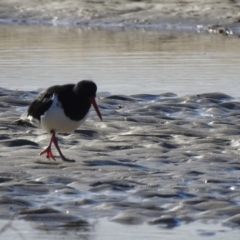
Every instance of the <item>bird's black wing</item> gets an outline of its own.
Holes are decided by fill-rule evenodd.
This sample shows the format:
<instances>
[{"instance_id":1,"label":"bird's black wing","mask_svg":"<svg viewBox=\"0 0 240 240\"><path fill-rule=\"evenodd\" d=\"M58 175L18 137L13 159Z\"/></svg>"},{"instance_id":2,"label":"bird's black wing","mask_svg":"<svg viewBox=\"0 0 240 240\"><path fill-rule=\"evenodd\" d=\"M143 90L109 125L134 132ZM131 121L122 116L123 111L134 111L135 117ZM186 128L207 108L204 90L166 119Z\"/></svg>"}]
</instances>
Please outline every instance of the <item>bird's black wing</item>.
<instances>
[{"instance_id":1,"label":"bird's black wing","mask_svg":"<svg viewBox=\"0 0 240 240\"><path fill-rule=\"evenodd\" d=\"M52 100L53 94L57 94L60 91L61 87L62 86L53 86L39 93L29 106L27 113L27 116L31 116L34 118L39 120L40 122L40 117L48 110L52 103Z\"/></svg>"}]
</instances>

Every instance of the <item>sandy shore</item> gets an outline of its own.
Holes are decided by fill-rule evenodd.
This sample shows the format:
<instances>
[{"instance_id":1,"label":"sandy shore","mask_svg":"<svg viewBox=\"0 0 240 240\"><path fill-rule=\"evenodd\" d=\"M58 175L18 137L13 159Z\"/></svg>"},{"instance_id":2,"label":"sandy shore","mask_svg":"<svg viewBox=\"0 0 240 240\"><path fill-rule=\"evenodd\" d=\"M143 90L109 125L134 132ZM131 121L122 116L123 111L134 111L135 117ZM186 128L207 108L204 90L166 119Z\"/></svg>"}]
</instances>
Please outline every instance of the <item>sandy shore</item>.
<instances>
[{"instance_id":1,"label":"sandy shore","mask_svg":"<svg viewBox=\"0 0 240 240\"><path fill-rule=\"evenodd\" d=\"M7 0L3 0L0 4L0 18L3 22L10 18L17 22L48 22L53 21L52 24L57 24L62 21L69 22L75 22L76 24L87 23L105 23L113 25L117 23L121 23L125 26L131 24L142 24L147 27L149 24L165 22L186 22L218 24L238 23L240 18L240 4L239 0L233 1L199 0L193 1L188 0L184 1L174 0L159 0L155 1L131 0L116 1L110 0L97 0L93 1L85 0L80 2L73 0L59 1L61 0L49 1L25 0L20 2L16 0L9 1Z\"/></svg>"},{"instance_id":2,"label":"sandy shore","mask_svg":"<svg viewBox=\"0 0 240 240\"><path fill-rule=\"evenodd\" d=\"M59 141L65 155L77 161L73 163L62 162L59 158L54 162L37 155L48 142L49 136L41 130L30 126L19 126L14 123L25 109L37 92L12 91L0 89L1 107L0 124L1 194L0 201L1 207L0 218L6 220L15 215L14 219L24 219L31 222L37 222L42 229L49 229L49 226L60 227L78 227L90 224L91 219L97 219L106 218L110 221L126 224L140 224L159 225L171 228L197 220L216 221L228 226L239 226L240 222L239 159L239 139L240 129L239 124L240 104L229 96L221 93L213 93L178 97L172 93L157 95L147 95L143 94L134 96L106 95L99 94L98 102L105 122L99 122L93 111L84 126L73 134L67 135L59 135Z\"/></svg>"}]
</instances>

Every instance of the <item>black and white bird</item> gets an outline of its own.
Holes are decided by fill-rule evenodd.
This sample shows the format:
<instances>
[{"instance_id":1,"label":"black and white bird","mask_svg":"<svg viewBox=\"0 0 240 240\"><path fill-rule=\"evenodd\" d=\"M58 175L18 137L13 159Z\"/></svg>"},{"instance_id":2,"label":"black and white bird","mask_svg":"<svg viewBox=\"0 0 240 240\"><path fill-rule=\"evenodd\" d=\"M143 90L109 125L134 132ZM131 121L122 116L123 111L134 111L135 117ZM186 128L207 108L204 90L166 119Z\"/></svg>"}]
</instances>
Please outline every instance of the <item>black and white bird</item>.
<instances>
[{"instance_id":1,"label":"black and white bird","mask_svg":"<svg viewBox=\"0 0 240 240\"><path fill-rule=\"evenodd\" d=\"M51 148L52 143L54 144L60 156L63 161L73 161L66 158L61 151L56 138L56 133L68 133L72 132L80 126L86 119L91 106L93 106L100 120L102 120L102 117L95 100L97 88L96 84L92 81L84 80L74 84L58 85L50 87L38 94L38 95L32 102L29 106L27 113L27 118L29 122L38 127L43 129L51 134L51 138L49 144L39 155L46 154L47 158L55 159L52 153Z\"/></svg>"}]
</instances>

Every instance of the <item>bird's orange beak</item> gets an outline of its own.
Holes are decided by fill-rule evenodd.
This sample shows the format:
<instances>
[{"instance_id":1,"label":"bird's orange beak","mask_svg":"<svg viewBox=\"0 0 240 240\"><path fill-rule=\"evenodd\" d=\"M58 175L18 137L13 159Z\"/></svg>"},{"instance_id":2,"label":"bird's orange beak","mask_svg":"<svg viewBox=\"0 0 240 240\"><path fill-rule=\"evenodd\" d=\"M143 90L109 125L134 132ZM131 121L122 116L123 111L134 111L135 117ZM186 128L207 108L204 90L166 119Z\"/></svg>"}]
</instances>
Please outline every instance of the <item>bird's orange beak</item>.
<instances>
[{"instance_id":1,"label":"bird's orange beak","mask_svg":"<svg viewBox=\"0 0 240 240\"><path fill-rule=\"evenodd\" d=\"M89 100L93 106L97 114L101 121L102 121L102 117L97 105L95 99L95 97L90 97Z\"/></svg>"}]
</instances>

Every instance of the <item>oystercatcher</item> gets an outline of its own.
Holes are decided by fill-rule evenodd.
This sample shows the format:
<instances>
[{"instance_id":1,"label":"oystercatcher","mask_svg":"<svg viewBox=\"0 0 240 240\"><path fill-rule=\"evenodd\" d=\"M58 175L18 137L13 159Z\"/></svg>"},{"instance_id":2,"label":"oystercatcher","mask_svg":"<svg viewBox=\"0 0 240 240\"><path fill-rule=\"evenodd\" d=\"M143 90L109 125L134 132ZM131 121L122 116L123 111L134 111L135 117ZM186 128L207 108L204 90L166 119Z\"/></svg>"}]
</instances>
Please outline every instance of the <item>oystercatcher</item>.
<instances>
[{"instance_id":1,"label":"oystercatcher","mask_svg":"<svg viewBox=\"0 0 240 240\"><path fill-rule=\"evenodd\" d=\"M67 133L72 132L82 124L86 119L91 106L92 104L101 121L102 117L95 100L97 88L96 84L92 81L84 80L74 84L58 85L50 87L38 94L38 95L32 102L29 106L27 113L27 118L29 122L38 127L43 129L51 134L50 144L40 153L40 155L45 154L47 158L55 159L52 153L51 148L52 143L54 144L60 156L63 161L73 161L75 160L70 160L65 157L59 148L56 136L56 133Z\"/></svg>"}]
</instances>

